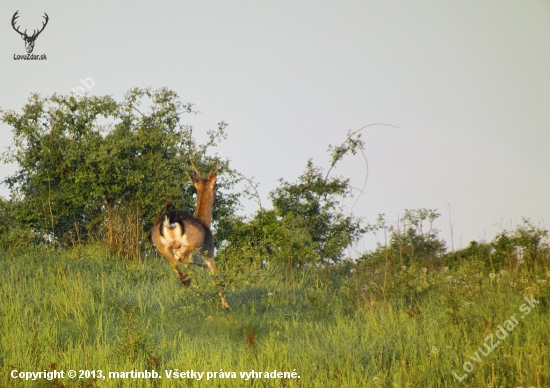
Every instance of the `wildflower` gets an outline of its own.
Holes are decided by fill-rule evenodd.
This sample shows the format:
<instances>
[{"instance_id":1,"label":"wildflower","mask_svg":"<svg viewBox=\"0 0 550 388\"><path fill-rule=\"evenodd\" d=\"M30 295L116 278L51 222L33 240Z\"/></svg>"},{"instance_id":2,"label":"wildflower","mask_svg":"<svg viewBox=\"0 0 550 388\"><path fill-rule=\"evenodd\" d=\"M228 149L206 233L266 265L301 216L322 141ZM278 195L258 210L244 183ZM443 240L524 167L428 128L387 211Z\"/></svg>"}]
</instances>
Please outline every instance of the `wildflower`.
<instances>
[{"instance_id":1,"label":"wildflower","mask_svg":"<svg viewBox=\"0 0 550 388\"><path fill-rule=\"evenodd\" d=\"M516 283L512 282L509 283L510 287L515 287L516 285Z\"/></svg>"},{"instance_id":2,"label":"wildflower","mask_svg":"<svg viewBox=\"0 0 550 388\"><path fill-rule=\"evenodd\" d=\"M506 270L502 270L504 269L500 270L500 275L502 275L506 274Z\"/></svg>"},{"instance_id":3,"label":"wildflower","mask_svg":"<svg viewBox=\"0 0 550 388\"><path fill-rule=\"evenodd\" d=\"M447 276L446 278L448 282L451 282L452 278L452 276Z\"/></svg>"},{"instance_id":4,"label":"wildflower","mask_svg":"<svg viewBox=\"0 0 550 388\"><path fill-rule=\"evenodd\" d=\"M407 267L403 265L402 267L401 265L401 271L405 271L407 268Z\"/></svg>"},{"instance_id":5,"label":"wildflower","mask_svg":"<svg viewBox=\"0 0 550 388\"><path fill-rule=\"evenodd\" d=\"M373 376L373 381L376 382L380 379L379 378L375 376L374 378Z\"/></svg>"},{"instance_id":6,"label":"wildflower","mask_svg":"<svg viewBox=\"0 0 550 388\"><path fill-rule=\"evenodd\" d=\"M497 276L493 273L490 273L489 276L492 280L494 278Z\"/></svg>"},{"instance_id":7,"label":"wildflower","mask_svg":"<svg viewBox=\"0 0 550 388\"><path fill-rule=\"evenodd\" d=\"M544 279L540 279L536 282L539 283L543 283L547 281Z\"/></svg>"},{"instance_id":8,"label":"wildflower","mask_svg":"<svg viewBox=\"0 0 550 388\"><path fill-rule=\"evenodd\" d=\"M435 355L438 354L438 349L434 346L432 346L431 351L431 353Z\"/></svg>"},{"instance_id":9,"label":"wildflower","mask_svg":"<svg viewBox=\"0 0 550 388\"><path fill-rule=\"evenodd\" d=\"M422 268L422 271L425 275L427 271L427 268Z\"/></svg>"},{"instance_id":10,"label":"wildflower","mask_svg":"<svg viewBox=\"0 0 550 388\"><path fill-rule=\"evenodd\" d=\"M449 270L449 268L447 267L443 267L443 271L445 272Z\"/></svg>"}]
</instances>

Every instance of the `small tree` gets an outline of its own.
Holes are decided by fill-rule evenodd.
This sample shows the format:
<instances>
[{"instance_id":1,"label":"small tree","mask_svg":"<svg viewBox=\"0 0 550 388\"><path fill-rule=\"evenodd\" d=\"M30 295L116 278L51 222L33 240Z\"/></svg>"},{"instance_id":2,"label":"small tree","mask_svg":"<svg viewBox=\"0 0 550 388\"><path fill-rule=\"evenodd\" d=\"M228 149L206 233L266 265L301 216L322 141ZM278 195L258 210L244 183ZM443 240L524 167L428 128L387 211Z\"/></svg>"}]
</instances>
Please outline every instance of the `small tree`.
<instances>
[{"instance_id":1,"label":"small tree","mask_svg":"<svg viewBox=\"0 0 550 388\"><path fill-rule=\"evenodd\" d=\"M341 177L333 177L329 174L335 166L344 156L365 151L360 131L349 132L346 140L337 147L329 146L332 161L326 173L321 167L315 166L311 159L307 162L305 171L298 179L297 183L290 183L280 179L280 186L269 194L274 209L268 210L261 209L249 220L242 220L235 225L234 233L229 236L224 254L239 256L238 251L250 258L261 258L265 260L280 260L292 264L303 264L307 262L336 262L342 259L347 248L358 239L366 231L361 226L361 220L352 215L345 215L340 208L342 199L351 195L351 188L349 180Z\"/></svg>"},{"instance_id":2,"label":"small tree","mask_svg":"<svg viewBox=\"0 0 550 388\"><path fill-rule=\"evenodd\" d=\"M291 216L295 219L299 220L310 236L316 252L316 257L324 260L337 261L341 259L345 249L358 239L364 231L360 226L360 220L352 215L344 215L338 208L341 199L350 195L349 179L323 177L323 170L315 165L309 160L306 166L306 171L298 179L298 183L289 183L281 179L279 187L270 193L275 212L281 216L280 222L284 222L285 218Z\"/></svg>"},{"instance_id":3,"label":"small tree","mask_svg":"<svg viewBox=\"0 0 550 388\"><path fill-rule=\"evenodd\" d=\"M515 230L511 231L504 230L495 237L490 245L492 249L490 260L492 266L496 269L507 267L511 267L524 262L529 269L533 269L538 264L549 265L546 261L550 255L550 242L548 238L548 230L536 226L528 219L523 219L523 223L517 226Z\"/></svg>"},{"instance_id":4,"label":"small tree","mask_svg":"<svg viewBox=\"0 0 550 388\"><path fill-rule=\"evenodd\" d=\"M227 241L227 247L220 252L221 256L235 261L239 259L245 262L259 263L272 261L292 264L302 264L307 262L318 261L319 257L318 246L313 240L306 225L291 213L282 218L276 210L267 210L261 209L249 220L241 219L233 224L232 232Z\"/></svg>"},{"instance_id":5,"label":"small tree","mask_svg":"<svg viewBox=\"0 0 550 388\"><path fill-rule=\"evenodd\" d=\"M441 215L434 209L415 209L413 210L405 210L405 214L400 221L399 228L393 231L390 240L390 249L399 254L402 261L407 264L413 262L416 258L422 261L437 258L446 251L445 242L438 238L438 230L433 227L433 222Z\"/></svg>"},{"instance_id":6,"label":"small tree","mask_svg":"<svg viewBox=\"0 0 550 388\"><path fill-rule=\"evenodd\" d=\"M383 230L387 237L389 233L385 246L378 245L376 251L370 254L366 254L362 259L366 261L373 260L377 262L384 260L389 261L392 266L399 265L409 265L416 263L422 265L426 265L434 260L442 257L446 250L445 242L438 237L438 230L433 227L433 222L441 215L434 209L419 209L409 210L407 209L396 225L388 225L383 214L379 215L376 223L367 225L366 230L374 233Z\"/></svg>"}]
</instances>

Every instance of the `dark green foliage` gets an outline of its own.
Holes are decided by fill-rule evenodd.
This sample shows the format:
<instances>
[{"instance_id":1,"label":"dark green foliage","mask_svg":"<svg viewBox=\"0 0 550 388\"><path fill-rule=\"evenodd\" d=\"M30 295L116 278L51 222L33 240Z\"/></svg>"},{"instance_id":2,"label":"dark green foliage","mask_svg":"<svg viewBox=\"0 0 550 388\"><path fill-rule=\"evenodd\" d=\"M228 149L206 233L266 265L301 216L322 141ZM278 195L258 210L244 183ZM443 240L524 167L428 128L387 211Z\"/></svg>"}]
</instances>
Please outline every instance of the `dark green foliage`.
<instances>
[{"instance_id":1,"label":"dark green foliage","mask_svg":"<svg viewBox=\"0 0 550 388\"><path fill-rule=\"evenodd\" d=\"M417 209L413 210L406 210L404 215L396 226L387 224L383 214L379 216L376 224L369 224L366 229L370 232L376 233L380 231L384 232L387 241L385 245L379 245L374 252L366 253L361 260L372 261L376 263L389 261L393 267L398 266L408 266L413 264L424 265L439 265L439 260L446 251L445 242L438 237L438 230L433 227L433 221L440 216L435 209Z\"/></svg>"},{"instance_id":2,"label":"dark green foliage","mask_svg":"<svg viewBox=\"0 0 550 388\"><path fill-rule=\"evenodd\" d=\"M370 269L388 262L392 269L414 265L431 268L456 265L463 260L480 262L492 270L508 268L524 263L530 269L548 263L548 232L533 225L527 220L514 231L503 231L490 243L472 241L468 247L450 253L432 223L441 215L431 209L406 210L396 225L388 225L382 215L374 225L361 226L361 220L343 210L342 200L351 196L350 180L330 174L346 155L364 154L364 143L360 135L364 128L348 133L342 145L329 146L330 164L326 170L309 160L303 173L294 183L280 179L280 185L270 193L272 209L260 209L248 218L236 216L240 195L255 192L256 186L241 174L231 169L228 161L207 155L226 135L224 121L214 130L208 131L206 144L195 142L192 127L182 123L182 115L194 113L191 104L183 104L175 93L165 88L155 90L134 88L119 103L109 96L31 96L21 112L2 111L1 120L13 128L14 143L2 157L3 161L16 163L20 169L4 181L11 191L11 200L0 200L0 247L5 248L38 245L78 245L92 241L102 241L115 255L139 258L144 248L150 248L149 231L160 214L176 208L193 214L195 206L194 189L187 176L191 160L204 175L219 162L218 192L213 211L215 238L220 260L239 263L283 262L291 267L308 263L338 263L345 257L345 251L367 231L385 233L386 243L363 255L360 260ZM250 185L249 190L237 192L234 185L244 178Z\"/></svg>"},{"instance_id":3,"label":"dark green foliage","mask_svg":"<svg viewBox=\"0 0 550 388\"><path fill-rule=\"evenodd\" d=\"M338 262L344 257L345 249L358 240L365 231L361 226L361 220L351 215L345 215L340 208L341 200L350 195L351 187L348 179L329 176L330 171L339 160L348 153L354 153L362 142L350 134L344 144L352 143L344 153L343 145L335 148L329 147L333 152L331 166L325 176L322 168L314 165L310 159L307 163L306 169L295 184L280 179L280 186L269 194L274 208L270 210L261 209L248 220L242 220L234 224L232 233L227 240L227 248L219 254L225 257L239 258L256 262L263 261L281 261L291 265L318 262Z\"/></svg>"},{"instance_id":4,"label":"dark green foliage","mask_svg":"<svg viewBox=\"0 0 550 388\"><path fill-rule=\"evenodd\" d=\"M500 233L490 242L471 241L467 247L446 253L445 241L439 238L437 229L433 228L433 221L440 216L435 210L425 209L407 210L397 225L391 225L386 222L384 215L380 215L376 223L367 225L367 231L373 233L383 232L386 238L386 245L379 244L374 251L364 253L360 258L361 265L374 271L381 266L388 264L392 271L411 266L424 267L431 270L443 267L453 268L466 263L471 263L475 266L481 265L488 272L496 273L501 270L510 270L517 268L530 271L548 267L548 261L550 257L550 241L548 237L548 230L536 226L526 219L512 231L505 230Z\"/></svg>"},{"instance_id":5,"label":"dark green foliage","mask_svg":"<svg viewBox=\"0 0 550 388\"><path fill-rule=\"evenodd\" d=\"M304 174L299 177L297 183L292 184L281 179L279 187L270 193L275 210L283 219L291 217L295 220L299 220L302 226L311 237L317 256L325 260L336 261L341 259L346 248L359 238L365 232L360 226L360 220L351 215L347 216L340 211L339 206L341 199L350 195L350 185L348 179L323 177L323 170L315 165L309 159Z\"/></svg>"},{"instance_id":6,"label":"dark green foliage","mask_svg":"<svg viewBox=\"0 0 550 388\"><path fill-rule=\"evenodd\" d=\"M543 264L544 258L548 256L548 230L542 229L533 225L528 219L523 219L523 225L519 226L512 232L506 230L500 233L494 238L492 243L493 253L493 260L499 264L507 264L514 261L521 262L525 261L530 268L538 262Z\"/></svg>"},{"instance_id":7,"label":"dark green foliage","mask_svg":"<svg viewBox=\"0 0 550 388\"><path fill-rule=\"evenodd\" d=\"M485 266L490 266L491 258L492 248L490 243L483 242L471 241L466 248L456 250L447 254L445 258L449 266L453 266L457 264L462 261L474 261L481 262L485 264Z\"/></svg>"},{"instance_id":8,"label":"dark green foliage","mask_svg":"<svg viewBox=\"0 0 550 388\"><path fill-rule=\"evenodd\" d=\"M319 260L319 252L307 226L302 220L291 213L281 217L276 210L264 210L260 209L249 221L241 220L233 224L233 231L228 240L228 246L218 254L231 260L241 260L259 263L263 261L275 261L299 264Z\"/></svg>"},{"instance_id":9,"label":"dark green foliage","mask_svg":"<svg viewBox=\"0 0 550 388\"><path fill-rule=\"evenodd\" d=\"M206 152L225 136L225 123L221 122L216 130L208 132L209 140L203 145L196 143L193 137L193 128L181 123L181 115L192 112L192 104L182 104L175 93L164 88L156 90L134 88L129 91L122 102L117 102L110 97L78 96L52 96L46 99L33 94L21 114L11 111L3 112L2 121L13 127L15 145L3 156L4 162L16 162L20 169L5 181L12 193L13 216L52 242L66 244L87 241L94 236L104 240L112 247L120 247L119 237L135 245L138 255L140 246L157 217L166 210L179 209L192 213L195 207L194 190L186 175L190 170L190 160L194 161L198 169L206 173L215 166L214 158L207 157ZM235 180L228 168L227 161L215 159L220 163L219 195L214 208L214 219L221 223L229 223L237 205L237 194L228 193Z\"/></svg>"},{"instance_id":10,"label":"dark green foliage","mask_svg":"<svg viewBox=\"0 0 550 388\"><path fill-rule=\"evenodd\" d=\"M439 257L446 250L444 241L437 238L438 230L433 228L433 221L440 216L435 209L417 209L415 210L405 210L405 214L401 220L403 227L402 231L399 229L393 232L390 239L390 249L399 254L402 264L408 265L418 258L425 260L432 260ZM427 220L428 226L426 231L424 227Z\"/></svg>"},{"instance_id":11,"label":"dark green foliage","mask_svg":"<svg viewBox=\"0 0 550 388\"><path fill-rule=\"evenodd\" d=\"M13 202L5 200L6 199L0 197L0 249L21 248L19 247L26 248L39 243L39 238L32 230L21 223L13 214L14 206Z\"/></svg>"},{"instance_id":12,"label":"dark green foliage","mask_svg":"<svg viewBox=\"0 0 550 388\"><path fill-rule=\"evenodd\" d=\"M304 174L294 184L281 180L281 186L270 193L273 204L273 210L261 209L248 220L236 216L240 193L231 189L244 176L229 168L228 161L207 156L207 152L225 137L225 123L221 122L216 130L209 132L206 144L198 144L193 137L193 128L182 123L182 115L192 113L192 104L182 104L175 93L165 88L156 90L135 88L129 91L120 103L109 97L51 95L46 98L33 94L20 114L13 111L3 111L2 121L13 127L14 145L3 156L4 162L17 162L19 170L4 181L11 190L12 199L2 205L25 229L48 244L75 245L96 240L102 241L113 253L128 257L139 257L151 227L159 215L168 210L177 209L193 214L195 205L194 188L186 177L191 161L205 174L220 162L219 188L213 211L214 228L220 256L234 260L245 258L284 261L291 264L325 261L336 262L342 258L346 249L364 233L359 219L341 212L340 205L343 198L350 195L350 180L330 176L330 172L344 156L364 151L360 131L350 132L341 146L329 146L331 160L328 172L308 161Z\"/></svg>"},{"instance_id":13,"label":"dark green foliage","mask_svg":"<svg viewBox=\"0 0 550 388\"><path fill-rule=\"evenodd\" d=\"M467 247L448 253L445 257L446 262L451 266L463 261L477 261L482 262L484 266L495 272L504 269L511 269L520 265L524 264L527 269L531 270L539 266L548 266L549 248L548 230L535 226L529 220L524 219L522 224L518 225L513 231L504 230L497 235L491 242L483 242L471 241Z\"/></svg>"},{"instance_id":14,"label":"dark green foliage","mask_svg":"<svg viewBox=\"0 0 550 388\"><path fill-rule=\"evenodd\" d=\"M538 264L545 264L545 261L548 257L549 249L548 230L543 229L534 225L528 220L524 218L523 224L518 226L515 230L511 231L504 230L495 237L491 244L492 251L491 260L492 265L497 268L501 268L525 262L528 268L532 268Z\"/></svg>"}]
</instances>

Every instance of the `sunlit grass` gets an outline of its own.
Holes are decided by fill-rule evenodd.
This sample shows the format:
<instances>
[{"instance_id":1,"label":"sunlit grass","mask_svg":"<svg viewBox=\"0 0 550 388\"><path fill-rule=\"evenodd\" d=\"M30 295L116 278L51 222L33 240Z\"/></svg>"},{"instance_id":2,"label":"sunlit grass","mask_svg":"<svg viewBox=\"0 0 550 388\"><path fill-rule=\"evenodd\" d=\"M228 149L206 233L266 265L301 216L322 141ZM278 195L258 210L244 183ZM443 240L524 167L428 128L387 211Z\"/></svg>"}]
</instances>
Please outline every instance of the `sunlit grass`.
<instances>
[{"instance_id":1,"label":"sunlit grass","mask_svg":"<svg viewBox=\"0 0 550 388\"><path fill-rule=\"evenodd\" d=\"M57 387L95 386L140 387L212 386L229 387L251 386L356 387L393 387L520 386L544 387L550 385L548 290L548 271L543 268L526 272L521 266L493 274L481 264L465 262L451 270L413 267L392 269L386 264L375 269L349 264L333 267L310 267L290 270L272 265L267 268L229 265L223 276L230 285L227 294L233 312L225 312L219 304L216 286L206 271L195 268L192 287L183 289L165 259L152 257L143 263L129 263L109 257L96 248L85 248L62 252L29 251L4 253L0 257L0 268L3 274L0 290L0 386ZM69 370L136 371L156 370L162 379L125 379L106 381L93 378L25 381L12 379L9 374L14 368L20 371ZM541 302L486 356L481 356L479 363L472 360L488 335L494 332L531 297ZM237 379L219 378L199 381L165 378L165 370L208 372L236 372ZM257 378L245 381L238 373L253 371L296 371L300 379ZM474 370L460 383L450 372L464 376L464 362L471 362Z\"/></svg>"}]
</instances>

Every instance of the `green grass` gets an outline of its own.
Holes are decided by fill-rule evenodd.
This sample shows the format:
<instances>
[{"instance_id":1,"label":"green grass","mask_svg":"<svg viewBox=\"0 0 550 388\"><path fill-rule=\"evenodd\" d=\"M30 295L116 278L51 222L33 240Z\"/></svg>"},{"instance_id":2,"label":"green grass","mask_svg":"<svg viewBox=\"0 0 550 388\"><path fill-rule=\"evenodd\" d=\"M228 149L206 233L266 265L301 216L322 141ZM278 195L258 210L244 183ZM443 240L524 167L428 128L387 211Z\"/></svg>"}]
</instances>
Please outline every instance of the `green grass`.
<instances>
[{"instance_id":1,"label":"green grass","mask_svg":"<svg viewBox=\"0 0 550 388\"><path fill-rule=\"evenodd\" d=\"M480 264L467 262L452 270L392 269L384 264L375 269L348 264L326 268L309 267L292 271L273 265L266 269L228 264L224 277L231 284L226 293L233 310L227 313L220 306L216 286L204 269L195 269L191 288L182 287L165 259L151 257L143 263L129 263L109 257L92 247L60 252L30 251L0 253L0 269L3 275L0 286L0 387L244 387L485 387L550 387L550 351L548 270L544 268L527 271L520 266L489 278L489 271ZM68 379L26 381L9 377L13 369L21 371L79 370L124 371L157 370L162 379ZM476 362L470 359L483 344L485 338L519 310L528 294L540 302L493 351ZM192 371L203 372L236 372L237 378L191 379L167 379L164 370ZM239 372L296 371L300 378L271 378L241 379ZM459 376L464 374L463 363L470 361L475 369L461 383L450 373L454 370Z\"/></svg>"}]
</instances>

